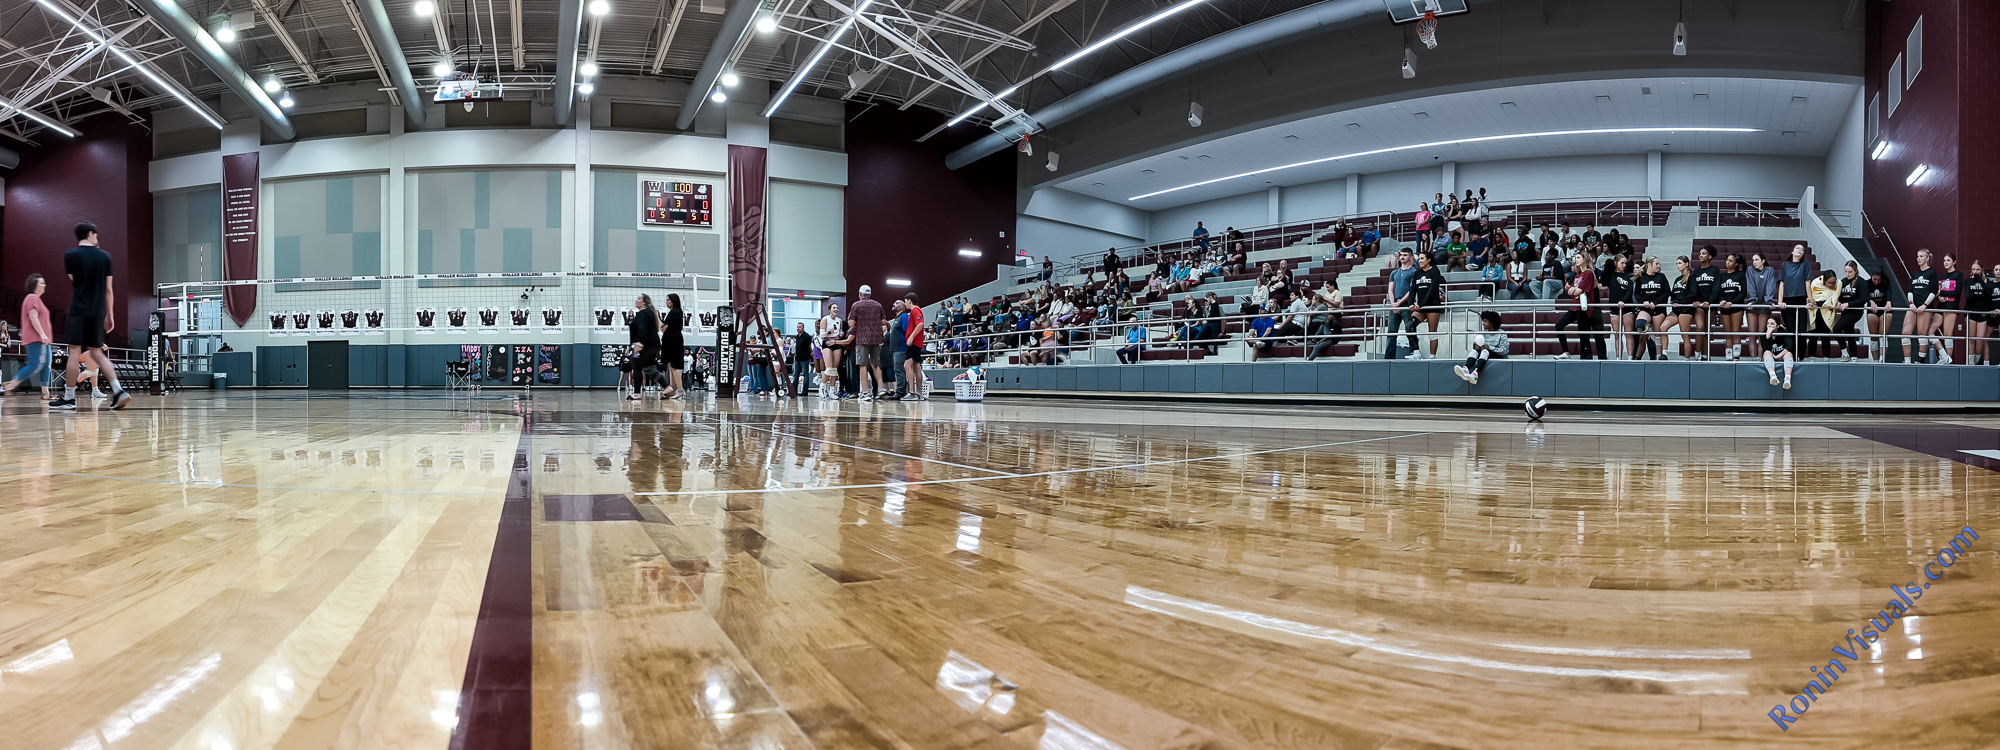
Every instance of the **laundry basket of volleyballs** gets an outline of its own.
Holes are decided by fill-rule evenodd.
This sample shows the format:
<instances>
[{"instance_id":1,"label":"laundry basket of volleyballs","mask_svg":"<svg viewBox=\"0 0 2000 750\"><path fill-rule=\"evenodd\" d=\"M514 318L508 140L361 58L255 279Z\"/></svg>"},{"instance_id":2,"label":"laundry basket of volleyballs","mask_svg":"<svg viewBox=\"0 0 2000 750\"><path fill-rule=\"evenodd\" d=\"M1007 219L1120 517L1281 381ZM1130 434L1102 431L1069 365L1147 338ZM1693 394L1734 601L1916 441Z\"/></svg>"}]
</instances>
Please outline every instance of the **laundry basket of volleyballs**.
<instances>
[{"instance_id":1,"label":"laundry basket of volleyballs","mask_svg":"<svg viewBox=\"0 0 2000 750\"><path fill-rule=\"evenodd\" d=\"M986 384L982 368L976 366L956 376L953 381L955 397L958 402L976 402L983 401L986 389Z\"/></svg>"}]
</instances>

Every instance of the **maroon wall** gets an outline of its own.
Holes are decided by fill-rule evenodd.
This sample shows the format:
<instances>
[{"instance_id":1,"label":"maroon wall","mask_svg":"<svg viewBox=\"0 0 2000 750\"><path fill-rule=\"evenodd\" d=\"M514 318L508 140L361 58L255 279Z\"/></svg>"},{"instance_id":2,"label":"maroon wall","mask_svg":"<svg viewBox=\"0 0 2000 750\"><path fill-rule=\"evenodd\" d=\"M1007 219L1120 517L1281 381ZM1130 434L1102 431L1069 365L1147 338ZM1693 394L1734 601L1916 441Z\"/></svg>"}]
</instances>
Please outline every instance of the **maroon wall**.
<instances>
[{"instance_id":1,"label":"maroon wall","mask_svg":"<svg viewBox=\"0 0 2000 750\"><path fill-rule=\"evenodd\" d=\"M862 284L872 284L877 298L900 297L905 290L884 288L884 278L909 278L920 302L927 305L993 280L994 266L1012 261L1014 237L1015 152L1006 151L956 171L945 168L945 155L986 132L981 128L963 126L919 144L916 139L947 119L941 114L921 109L899 112L891 107L868 107L850 103L846 137L849 182L845 204L845 274L850 294ZM985 254L979 258L959 256L960 248L976 248Z\"/></svg>"},{"instance_id":2,"label":"maroon wall","mask_svg":"<svg viewBox=\"0 0 2000 750\"><path fill-rule=\"evenodd\" d=\"M71 295L61 260L64 252L75 245L73 227L78 220L91 220L99 227L100 243L112 257L116 282L117 328L109 339L116 346L130 346L130 330L143 330L145 317L156 306L151 294L153 276L152 201L148 185L151 144L149 130L115 115L97 117L81 125L79 138L68 139L46 132L39 136L41 146L22 149L21 165L5 174L6 221L0 228L0 284L17 289L31 272L47 276L50 285L44 299L60 332ZM18 309L4 311L10 321L18 316Z\"/></svg>"},{"instance_id":3,"label":"maroon wall","mask_svg":"<svg viewBox=\"0 0 2000 750\"><path fill-rule=\"evenodd\" d=\"M1987 134L2000 114L2000 54L1991 42L2000 32L2000 4L1984 0L1877 0L1869 5L1865 101L1880 96L1882 112L1879 138L1892 144L1885 157L1865 163L1864 204L1869 218L1878 229L1887 231L1904 262L1893 264L1900 272L1905 262L1913 269L1916 250L1927 247L1935 253L1957 252L1962 266L1975 257L1991 265L2000 259L2000 251L1981 239L1987 218L1980 214L2000 200L2000 151ZM1925 20L1924 67L1892 115L1883 87L1900 83L1887 80L1889 66L1906 50L1907 37L1920 16ZM1906 186L1903 181L1921 163L1932 170L1919 184ZM1879 234L1871 236L1879 253L1891 252Z\"/></svg>"}]
</instances>

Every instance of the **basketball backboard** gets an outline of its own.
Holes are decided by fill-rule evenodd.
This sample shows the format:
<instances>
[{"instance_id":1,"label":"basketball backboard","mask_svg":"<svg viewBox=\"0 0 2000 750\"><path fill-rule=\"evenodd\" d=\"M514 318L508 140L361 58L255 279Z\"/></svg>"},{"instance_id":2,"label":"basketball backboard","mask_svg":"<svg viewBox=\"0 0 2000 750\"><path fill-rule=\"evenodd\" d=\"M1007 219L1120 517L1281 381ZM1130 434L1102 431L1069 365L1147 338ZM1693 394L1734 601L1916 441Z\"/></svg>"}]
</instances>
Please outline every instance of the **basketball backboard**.
<instances>
[{"instance_id":1,"label":"basketball backboard","mask_svg":"<svg viewBox=\"0 0 2000 750\"><path fill-rule=\"evenodd\" d=\"M1393 23L1398 24L1420 21L1426 11L1432 12L1439 18L1468 12L1468 0L1383 0Z\"/></svg>"}]
</instances>

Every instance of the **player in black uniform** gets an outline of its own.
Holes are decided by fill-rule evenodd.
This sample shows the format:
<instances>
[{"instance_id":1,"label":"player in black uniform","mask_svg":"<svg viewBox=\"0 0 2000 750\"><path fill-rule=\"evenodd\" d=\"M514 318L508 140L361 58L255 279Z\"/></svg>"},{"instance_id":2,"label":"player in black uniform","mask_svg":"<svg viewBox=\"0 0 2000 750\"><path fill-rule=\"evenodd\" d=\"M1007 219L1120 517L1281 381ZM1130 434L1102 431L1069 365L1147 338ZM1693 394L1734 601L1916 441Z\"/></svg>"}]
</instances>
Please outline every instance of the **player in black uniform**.
<instances>
[{"instance_id":1,"label":"player in black uniform","mask_svg":"<svg viewBox=\"0 0 2000 750\"><path fill-rule=\"evenodd\" d=\"M1893 312L1890 308L1889 285L1880 269L1869 272L1866 297L1863 303L1865 323L1867 327L1868 347L1871 361L1880 362L1885 360L1889 344L1888 336L1893 320Z\"/></svg>"},{"instance_id":2,"label":"player in black uniform","mask_svg":"<svg viewBox=\"0 0 2000 750\"><path fill-rule=\"evenodd\" d=\"M1727 333L1732 334L1744 330L1741 324L1743 316L1748 308L1747 288L1742 255L1731 253L1725 257L1723 270L1719 277L1717 298L1711 308L1711 318L1719 319L1720 327ZM1746 337L1734 337L1725 335L1725 342L1728 361L1740 360Z\"/></svg>"},{"instance_id":3,"label":"player in black uniform","mask_svg":"<svg viewBox=\"0 0 2000 750\"><path fill-rule=\"evenodd\" d=\"M1835 336L1835 345L1840 349L1842 361L1852 361L1854 351L1859 345L1857 327L1865 312L1864 306L1870 295L1869 282L1861 277L1856 263L1851 260L1845 263L1840 291L1835 304L1836 319L1832 331Z\"/></svg>"},{"instance_id":4,"label":"player in black uniform","mask_svg":"<svg viewBox=\"0 0 2000 750\"><path fill-rule=\"evenodd\" d=\"M1673 324L1678 327L1681 333L1680 351L1684 359L1693 359L1694 351L1692 333L1696 330L1695 321L1697 309L1694 304L1693 263L1687 256L1679 256L1676 260L1677 273L1672 283L1670 298L1673 303Z\"/></svg>"},{"instance_id":5,"label":"player in black uniform","mask_svg":"<svg viewBox=\"0 0 2000 750\"><path fill-rule=\"evenodd\" d=\"M1987 338L1990 334L1992 303L1990 292L1993 281L1980 261L1975 259L1971 261L1962 289L1963 303L1966 315L1968 343L1967 364L1976 365L1988 360Z\"/></svg>"},{"instance_id":6,"label":"player in black uniform","mask_svg":"<svg viewBox=\"0 0 2000 750\"><path fill-rule=\"evenodd\" d=\"M1445 297L1445 280L1443 274L1435 267L1430 253L1418 253L1418 272L1411 280L1410 294L1412 318L1409 329L1413 332L1418 321L1428 322L1430 351L1427 358L1421 351L1414 351L1406 358L1411 359L1435 358L1438 344L1435 334L1442 314Z\"/></svg>"},{"instance_id":7,"label":"player in black uniform","mask_svg":"<svg viewBox=\"0 0 2000 750\"><path fill-rule=\"evenodd\" d=\"M1989 315L1990 320L1989 333L2000 334L2000 268L1996 268L1995 278L1989 279L1988 289L1989 293L1989 308L1995 311ZM1989 355L1988 360L1989 364L2000 365L2000 361Z\"/></svg>"},{"instance_id":8,"label":"player in black uniform","mask_svg":"<svg viewBox=\"0 0 2000 750\"><path fill-rule=\"evenodd\" d=\"M1635 311L1635 329L1640 334L1635 336L1633 345L1634 359L1664 360L1664 336L1647 335L1649 331L1657 330L1663 332L1677 323L1671 309L1672 283L1663 273L1657 257L1647 257L1642 271L1633 282L1632 307Z\"/></svg>"},{"instance_id":9,"label":"player in black uniform","mask_svg":"<svg viewBox=\"0 0 2000 750\"><path fill-rule=\"evenodd\" d=\"M1693 358L1698 361L1708 361L1710 352L1710 333L1715 322L1714 316L1717 311L1715 304L1719 300L1721 272L1713 266L1715 250L1712 246L1703 246L1697 253L1692 281L1693 290L1692 301L1696 311L1694 329L1697 333L1696 352Z\"/></svg>"},{"instance_id":10,"label":"player in black uniform","mask_svg":"<svg viewBox=\"0 0 2000 750\"><path fill-rule=\"evenodd\" d=\"M1611 341L1618 346L1623 346L1636 353L1640 349L1634 337L1624 335L1633 331L1636 309L1631 303L1633 287L1629 256L1621 255L1607 256L1599 276L1599 284L1604 296L1610 324L1613 330ZM1607 360L1617 357L1615 353L1606 350L1603 355Z\"/></svg>"},{"instance_id":11,"label":"player in black uniform","mask_svg":"<svg viewBox=\"0 0 2000 750\"><path fill-rule=\"evenodd\" d=\"M1787 341L1790 337L1785 335L1779 320L1775 316L1767 320L1762 342L1764 363L1772 385L1780 385L1776 364L1782 361L1784 374L1782 384L1784 389L1789 390L1792 386L1792 375L1796 360L1795 354L1786 347Z\"/></svg>"},{"instance_id":12,"label":"player in black uniform","mask_svg":"<svg viewBox=\"0 0 2000 750\"><path fill-rule=\"evenodd\" d=\"M1908 298L1909 309L1904 316L1902 349L1905 362L1920 362L1928 359L1931 336L1935 328L1931 306L1934 302L1938 272L1931 267L1932 253L1928 248L1918 250L1916 256L1918 268L1911 276ZM1918 358L1911 359L1911 339L1917 338Z\"/></svg>"},{"instance_id":13,"label":"player in black uniform","mask_svg":"<svg viewBox=\"0 0 2000 750\"><path fill-rule=\"evenodd\" d=\"M1957 331L1959 311L1962 306L1962 288L1964 284L1964 274L1957 269L1955 254L1947 253L1942 256L1942 271L1938 277L1934 292L1933 321L1937 333L1934 339L1938 364L1950 364L1952 360L1951 352Z\"/></svg>"}]
</instances>

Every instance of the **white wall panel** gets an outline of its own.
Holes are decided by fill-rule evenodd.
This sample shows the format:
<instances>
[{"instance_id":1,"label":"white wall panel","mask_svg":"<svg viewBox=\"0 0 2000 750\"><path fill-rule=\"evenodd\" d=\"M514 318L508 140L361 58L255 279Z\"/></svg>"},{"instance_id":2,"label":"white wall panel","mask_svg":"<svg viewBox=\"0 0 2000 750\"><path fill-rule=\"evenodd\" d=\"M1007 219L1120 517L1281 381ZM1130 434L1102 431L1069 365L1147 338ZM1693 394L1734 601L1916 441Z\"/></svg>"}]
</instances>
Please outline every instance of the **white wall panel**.
<instances>
[{"instance_id":1,"label":"white wall panel","mask_svg":"<svg viewBox=\"0 0 2000 750\"><path fill-rule=\"evenodd\" d=\"M830 292L845 290L843 242L844 234L844 189L840 187L775 179L770 182L767 228L769 243L769 287Z\"/></svg>"},{"instance_id":2,"label":"white wall panel","mask_svg":"<svg viewBox=\"0 0 2000 750\"><path fill-rule=\"evenodd\" d=\"M842 186L847 185L847 167L848 159L847 154L815 149L774 144L769 147L768 158L768 174L772 180L786 180Z\"/></svg>"},{"instance_id":3,"label":"white wall panel","mask_svg":"<svg viewBox=\"0 0 2000 750\"><path fill-rule=\"evenodd\" d=\"M149 190L153 192L169 191L220 183L222 174L220 157L216 153L208 152L164 159L149 162Z\"/></svg>"},{"instance_id":4,"label":"white wall panel","mask_svg":"<svg viewBox=\"0 0 2000 750\"><path fill-rule=\"evenodd\" d=\"M1287 222L1308 220L1342 215L1347 212L1347 177L1334 180L1284 187L1280 199L1280 221Z\"/></svg>"},{"instance_id":5,"label":"white wall panel","mask_svg":"<svg viewBox=\"0 0 2000 750\"><path fill-rule=\"evenodd\" d=\"M1228 226L1243 227L1262 226L1268 224L1268 194L1262 186L1253 192L1153 212L1149 232L1149 240L1157 241L1189 236L1194 229L1197 221L1205 222L1212 235L1221 233Z\"/></svg>"},{"instance_id":6,"label":"white wall panel","mask_svg":"<svg viewBox=\"0 0 2000 750\"><path fill-rule=\"evenodd\" d=\"M593 165L647 169L671 169L680 171L703 172L720 175L726 173L728 141L720 138L691 135L671 135L626 131L593 130L591 134L590 152Z\"/></svg>"},{"instance_id":7,"label":"white wall panel","mask_svg":"<svg viewBox=\"0 0 2000 750\"><path fill-rule=\"evenodd\" d=\"M1857 91L1849 105L1849 112L1825 158L1824 179L1816 198L1821 208L1860 212L1863 200L1863 169L1867 151L1873 145L1865 142L1865 98Z\"/></svg>"},{"instance_id":8,"label":"white wall panel","mask_svg":"<svg viewBox=\"0 0 2000 750\"><path fill-rule=\"evenodd\" d=\"M1016 231L1019 249L1032 255L1034 265L1038 266L1042 256L1051 256L1060 262L1079 256L1101 257L1106 249L1141 244L1140 240L1128 236L1022 214L1017 216Z\"/></svg>"},{"instance_id":9,"label":"white wall panel","mask_svg":"<svg viewBox=\"0 0 2000 750\"><path fill-rule=\"evenodd\" d=\"M1705 196L1725 197L1796 198L1802 195L1806 186L1819 184L1825 177L1825 159L1821 156L1791 156L1716 154L1685 154L1665 153L1662 165L1662 192L1665 200L1692 200Z\"/></svg>"},{"instance_id":10,"label":"white wall panel","mask_svg":"<svg viewBox=\"0 0 2000 750\"><path fill-rule=\"evenodd\" d=\"M1490 200L1505 202L1590 196L1643 196L1647 194L1647 158L1645 154L1624 154L1522 159L1457 164L1456 182L1460 194L1469 189L1487 188ZM1399 205L1398 210L1410 210Z\"/></svg>"},{"instance_id":11,"label":"white wall panel","mask_svg":"<svg viewBox=\"0 0 2000 750\"><path fill-rule=\"evenodd\" d=\"M1034 191L1023 214L1130 238L1121 244L1134 244L1144 240L1150 230L1150 213L1135 208L1059 189L1050 188Z\"/></svg>"},{"instance_id":12,"label":"white wall panel","mask_svg":"<svg viewBox=\"0 0 2000 750\"><path fill-rule=\"evenodd\" d=\"M1360 179L1360 210L1365 213L1382 211L1409 212L1414 210L1418 202L1430 200L1434 194L1442 190L1442 170L1438 166L1364 175Z\"/></svg>"}]
</instances>

